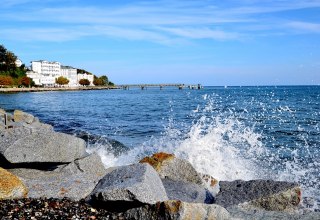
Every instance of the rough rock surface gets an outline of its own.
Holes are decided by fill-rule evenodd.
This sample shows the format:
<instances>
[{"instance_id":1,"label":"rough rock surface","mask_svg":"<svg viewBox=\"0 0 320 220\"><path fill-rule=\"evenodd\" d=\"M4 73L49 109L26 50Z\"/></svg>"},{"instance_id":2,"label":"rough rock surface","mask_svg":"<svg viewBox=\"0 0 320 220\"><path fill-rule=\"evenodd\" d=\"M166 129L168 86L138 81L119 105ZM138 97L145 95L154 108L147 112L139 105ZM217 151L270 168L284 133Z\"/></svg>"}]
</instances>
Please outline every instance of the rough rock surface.
<instances>
[{"instance_id":1,"label":"rough rock surface","mask_svg":"<svg viewBox=\"0 0 320 220\"><path fill-rule=\"evenodd\" d=\"M203 203L210 204L214 203L214 198L210 192L203 187L198 185L194 183L178 181L173 181L169 179L162 179L162 181L169 199L172 200L180 200L185 202L194 203Z\"/></svg>"},{"instance_id":2,"label":"rough rock surface","mask_svg":"<svg viewBox=\"0 0 320 220\"><path fill-rule=\"evenodd\" d=\"M71 162L77 159L82 157L86 155L85 148L86 145L84 140L77 138L73 136L61 133L55 132L46 132L44 133L36 131L26 127L16 127L18 128L8 129L0 133L0 153L4 157L11 163L57 162L58 163Z\"/></svg>"},{"instance_id":3,"label":"rough rock surface","mask_svg":"<svg viewBox=\"0 0 320 220\"><path fill-rule=\"evenodd\" d=\"M107 208L118 204L118 207L123 209L123 210L139 206L142 204L153 204L160 201L168 200L165 190L159 177L156 171L148 164L133 164L133 165L118 167L109 173L104 177L100 181L95 188L91 194L88 198L92 204L98 204Z\"/></svg>"},{"instance_id":4,"label":"rough rock surface","mask_svg":"<svg viewBox=\"0 0 320 220\"><path fill-rule=\"evenodd\" d=\"M230 207L236 205L242 204L248 207L256 207L264 209L270 211L290 211L294 209L299 203L301 199L301 193L300 189L296 183L285 182L269 180L255 180L247 181L237 180L230 182L224 181L220 181L220 191L216 197L216 203L224 207Z\"/></svg>"},{"instance_id":5,"label":"rough rock surface","mask_svg":"<svg viewBox=\"0 0 320 220\"><path fill-rule=\"evenodd\" d=\"M96 153L89 156L81 159L79 159L74 162L67 165L60 166L60 167L53 171L43 171L32 169L13 169L9 171L20 177L25 184L29 190L29 197L33 198L46 197L50 197L59 198L68 197L77 200L83 199L87 197L95 187L99 180L107 173L101 161L100 157Z\"/></svg>"},{"instance_id":6,"label":"rough rock surface","mask_svg":"<svg viewBox=\"0 0 320 220\"><path fill-rule=\"evenodd\" d=\"M16 176L11 173L0 167L0 199L4 199L21 198L26 197L28 193L28 191L27 189L21 180Z\"/></svg>"},{"instance_id":7,"label":"rough rock surface","mask_svg":"<svg viewBox=\"0 0 320 220\"><path fill-rule=\"evenodd\" d=\"M168 178L172 180L179 181L190 182L201 185L202 183L201 177L198 173L188 161L182 159L176 158L173 154L169 154L161 152L162 153L158 153L154 154L150 157L146 157L141 160L140 163L148 163L158 172L159 176L163 179Z\"/></svg>"},{"instance_id":8,"label":"rough rock surface","mask_svg":"<svg viewBox=\"0 0 320 220\"><path fill-rule=\"evenodd\" d=\"M35 118L34 117L34 116L28 113L22 112L24 111L16 110L15 110L13 114L14 120L16 122L24 122L28 124L29 124L33 123Z\"/></svg>"},{"instance_id":9,"label":"rough rock surface","mask_svg":"<svg viewBox=\"0 0 320 220\"><path fill-rule=\"evenodd\" d=\"M191 219L204 220L216 220L214 219L221 220L230 219L230 216L227 210L222 207L218 205L213 204L209 205L207 204L193 203L188 203L179 201L169 200L170 201L159 202L154 205L148 205L137 208L131 209L124 213L124 219L143 219L141 220L163 219L168 220L166 219L185 220Z\"/></svg>"},{"instance_id":10,"label":"rough rock surface","mask_svg":"<svg viewBox=\"0 0 320 220\"><path fill-rule=\"evenodd\" d=\"M244 219L265 220L319 220L320 218L320 212L316 212L296 213L289 213L281 211L268 211L257 208L252 208L248 209L247 207L243 207L240 205L241 206L236 206L228 207L227 209L229 212L232 219Z\"/></svg>"}]
</instances>

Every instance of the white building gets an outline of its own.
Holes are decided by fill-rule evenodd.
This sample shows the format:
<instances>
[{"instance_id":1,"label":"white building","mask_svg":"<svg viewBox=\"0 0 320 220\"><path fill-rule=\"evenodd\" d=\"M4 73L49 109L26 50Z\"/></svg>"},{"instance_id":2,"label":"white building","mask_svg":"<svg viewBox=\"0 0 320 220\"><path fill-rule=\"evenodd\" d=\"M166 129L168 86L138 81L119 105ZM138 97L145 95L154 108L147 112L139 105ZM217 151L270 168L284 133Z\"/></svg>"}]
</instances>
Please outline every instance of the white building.
<instances>
[{"instance_id":1,"label":"white building","mask_svg":"<svg viewBox=\"0 0 320 220\"><path fill-rule=\"evenodd\" d=\"M84 79L88 79L90 83L90 86L93 86L94 84L93 85L94 75L86 74L79 74L77 75L78 81L79 83L79 80Z\"/></svg>"},{"instance_id":2,"label":"white building","mask_svg":"<svg viewBox=\"0 0 320 220\"><path fill-rule=\"evenodd\" d=\"M26 73L27 77L31 78L35 83L35 85L40 86L42 85L42 81L41 83L42 80L41 80L43 76L39 73L32 71L27 71Z\"/></svg>"},{"instance_id":3,"label":"white building","mask_svg":"<svg viewBox=\"0 0 320 220\"><path fill-rule=\"evenodd\" d=\"M16 67L21 67L22 65L22 61L20 59L16 59L15 63Z\"/></svg>"},{"instance_id":4,"label":"white building","mask_svg":"<svg viewBox=\"0 0 320 220\"><path fill-rule=\"evenodd\" d=\"M61 76L62 76L68 79L69 81L68 85L71 87L74 87L79 85L78 82L77 69L74 68L69 66L62 66L61 64L61 72L60 70Z\"/></svg>"},{"instance_id":5,"label":"white building","mask_svg":"<svg viewBox=\"0 0 320 220\"><path fill-rule=\"evenodd\" d=\"M31 63L31 67L32 71L36 73L41 74L40 81L40 85L50 86L54 86L55 84L55 79L62 75L60 70L61 68L61 64L58 62L51 62L43 60L38 60L40 61L32 61Z\"/></svg>"}]
</instances>

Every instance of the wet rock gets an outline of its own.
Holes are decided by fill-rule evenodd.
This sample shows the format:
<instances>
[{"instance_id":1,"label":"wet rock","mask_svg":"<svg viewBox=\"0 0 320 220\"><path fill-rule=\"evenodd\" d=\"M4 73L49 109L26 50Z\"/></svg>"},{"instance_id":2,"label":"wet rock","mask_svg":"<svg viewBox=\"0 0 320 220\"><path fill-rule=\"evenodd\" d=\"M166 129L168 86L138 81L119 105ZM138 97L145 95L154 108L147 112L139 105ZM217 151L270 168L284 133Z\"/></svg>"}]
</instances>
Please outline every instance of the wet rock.
<instances>
[{"instance_id":1,"label":"wet rock","mask_svg":"<svg viewBox=\"0 0 320 220\"><path fill-rule=\"evenodd\" d=\"M169 199L172 200L180 200L185 202L194 203L203 203L210 204L214 203L214 198L213 196L208 190L201 186L194 183L188 182L177 181L173 181L169 179L162 179L162 181Z\"/></svg>"},{"instance_id":2,"label":"wet rock","mask_svg":"<svg viewBox=\"0 0 320 220\"><path fill-rule=\"evenodd\" d=\"M14 120L16 122L24 122L28 124L31 124L34 120L34 116L30 114L19 110L15 110L13 114Z\"/></svg>"},{"instance_id":3,"label":"wet rock","mask_svg":"<svg viewBox=\"0 0 320 220\"><path fill-rule=\"evenodd\" d=\"M47 132L43 133L38 131L33 131L32 129L25 127L16 127L18 128L9 129L0 133L0 154L7 160L11 163L20 163L43 162L54 162L58 163L71 162L86 155L85 148L86 145L84 140L77 138L73 136L61 133L55 132Z\"/></svg>"},{"instance_id":4,"label":"wet rock","mask_svg":"<svg viewBox=\"0 0 320 220\"><path fill-rule=\"evenodd\" d=\"M255 180L247 181L237 180L230 182L224 181L220 181L220 191L216 197L216 203L224 207L229 207L240 204L249 207L256 207L270 211L289 211L295 209L299 203L301 199L301 191L299 187L296 183L285 182L269 180Z\"/></svg>"},{"instance_id":5,"label":"wet rock","mask_svg":"<svg viewBox=\"0 0 320 220\"><path fill-rule=\"evenodd\" d=\"M161 152L162 153L158 153L154 154L150 157L146 157L141 160L140 163L147 163L151 165L158 173L160 177L160 178L165 179L167 178L172 180L179 181L189 182L201 185L202 183L201 177L189 162L185 160L177 158L172 154L169 154Z\"/></svg>"},{"instance_id":6,"label":"wet rock","mask_svg":"<svg viewBox=\"0 0 320 220\"><path fill-rule=\"evenodd\" d=\"M21 178L29 190L29 197L33 198L48 197L60 198L67 197L77 200L86 198L92 191L100 180L107 172L104 167L99 156L95 153L84 158L75 161L67 165L61 166L55 170L51 171L44 171L32 169L11 169L10 171Z\"/></svg>"},{"instance_id":7,"label":"wet rock","mask_svg":"<svg viewBox=\"0 0 320 220\"><path fill-rule=\"evenodd\" d=\"M159 202L154 205L148 205L137 208L131 209L125 212L123 215L125 219L143 219L143 220L163 219L167 220L168 219L182 220L183 219L211 220L220 219L218 220L230 219L230 216L227 210L220 206L214 204L208 205L209 204L192 203L188 203L179 201L169 200L170 201Z\"/></svg>"},{"instance_id":8,"label":"wet rock","mask_svg":"<svg viewBox=\"0 0 320 220\"><path fill-rule=\"evenodd\" d=\"M22 198L27 196L28 192L27 188L25 186L21 180L16 176L4 169L0 167L0 199L5 199Z\"/></svg>"},{"instance_id":9,"label":"wet rock","mask_svg":"<svg viewBox=\"0 0 320 220\"><path fill-rule=\"evenodd\" d=\"M149 164L133 164L133 165L118 167L102 178L88 198L92 204L98 205L112 211L122 211L145 204L153 204L159 201L168 200L165 190L157 173ZM117 210L111 210L115 208Z\"/></svg>"},{"instance_id":10,"label":"wet rock","mask_svg":"<svg viewBox=\"0 0 320 220\"><path fill-rule=\"evenodd\" d=\"M218 180L211 176L206 174L200 174L201 178L203 182L203 184L212 194L214 196L218 193L220 189Z\"/></svg>"}]
</instances>

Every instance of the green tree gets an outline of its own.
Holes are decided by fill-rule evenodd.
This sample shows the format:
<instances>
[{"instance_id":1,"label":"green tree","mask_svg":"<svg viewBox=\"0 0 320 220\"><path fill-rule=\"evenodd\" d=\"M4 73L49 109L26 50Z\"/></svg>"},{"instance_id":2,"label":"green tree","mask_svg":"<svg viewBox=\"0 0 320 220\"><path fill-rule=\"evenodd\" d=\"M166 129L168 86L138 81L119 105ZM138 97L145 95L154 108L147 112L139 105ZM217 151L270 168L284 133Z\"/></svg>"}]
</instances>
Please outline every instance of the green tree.
<instances>
[{"instance_id":1,"label":"green tree","mask_svg":"<svg viewBox=\"0 0 320 220\"><path fill-rule=\"evenodd\" d=\"M65 85L69 83L69 80L66 78L62 76L61 76L57 78L56 77L55 82L60 85Z\"/></svg>"},{"instance_id":2,"label":"green tree","mask_svg":"<svg viewBox=\"0 0 320 220\"><path fill-rule=\"evenodd\" d=\"M87 79L80 79L79 82L79 84L83 86L87 86L90 85L90 81Z\"/></svg>"},{"instance_id":3,"label":"green tree","mask_svg":"<svg viewBox=\"0 0 320 220\"><path fill-rule=\"evenodd\" d=\"M104 75L100 77L98 77L94 75L94 79L93 84L96 86L107 86L108 84L108 77Z\"/></svg>"}]
</instances>

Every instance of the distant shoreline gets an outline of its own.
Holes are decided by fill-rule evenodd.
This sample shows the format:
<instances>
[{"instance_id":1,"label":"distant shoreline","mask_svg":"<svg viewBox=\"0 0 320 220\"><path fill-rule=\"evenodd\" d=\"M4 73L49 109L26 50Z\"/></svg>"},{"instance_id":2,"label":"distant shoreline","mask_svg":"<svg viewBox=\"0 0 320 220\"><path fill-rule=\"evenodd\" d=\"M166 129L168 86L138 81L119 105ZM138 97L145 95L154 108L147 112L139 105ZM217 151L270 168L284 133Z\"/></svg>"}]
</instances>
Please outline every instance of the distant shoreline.
<instances>
[{"instance_id":1,"label":"distant shoreline","mask_svg":"<svg viewBox=\"0 0 320 220\"><path fill-rule=\"evenodd\" d=\"M119 89L119 87L115 87L97 86L89 86L87 87L49 87L43 88L45 87L34 88L36 87L30 88L0 88L0 93L8 93L25 92L36 92L55 91L71 91L90 90L104 90L115 89Z\"/></svg>"}]
</instances>

